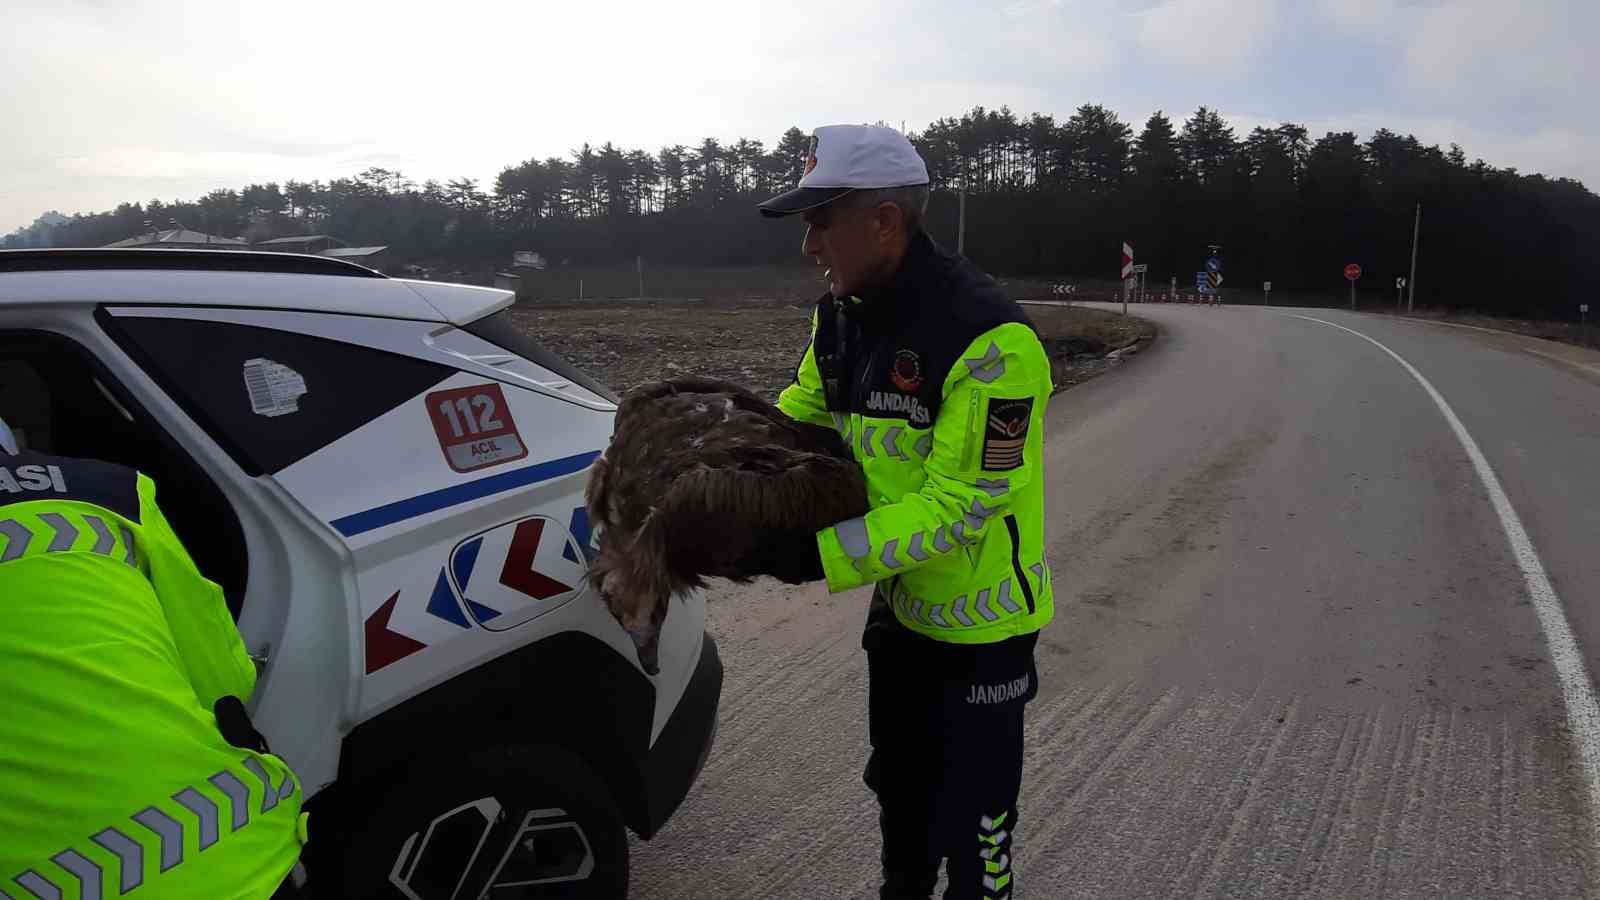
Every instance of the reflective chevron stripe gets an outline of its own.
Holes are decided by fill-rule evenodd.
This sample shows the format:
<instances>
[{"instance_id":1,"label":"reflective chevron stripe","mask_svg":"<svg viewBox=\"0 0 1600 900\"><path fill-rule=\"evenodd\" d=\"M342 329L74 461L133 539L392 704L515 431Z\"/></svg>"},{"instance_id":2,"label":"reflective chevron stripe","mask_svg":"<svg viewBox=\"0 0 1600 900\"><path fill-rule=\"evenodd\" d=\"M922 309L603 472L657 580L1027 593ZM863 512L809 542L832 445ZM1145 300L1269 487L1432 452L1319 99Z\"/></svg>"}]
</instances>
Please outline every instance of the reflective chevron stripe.
<instances>
[{"instance_id":1,"label":"reflective chevron stripe","mask_svg":"<svg viewBox=\"0 0 1600 900\"><path fill-rule=\"evenodd\" d=\"M92 835L88 840L117 859L117 883L114 890L106 884L106 868L72 846L50 856L50 862L77 879L80 900L101 900L105 897L125 895L144 885L144 845L120 825L110 826ZM195 828L194 847L203 852L226 838L220 827L221 808L219 804L192 785L172 795L174 801L194 816L192 824L152 805L130 816L129 820L157 837L159 872L164 873L184 864L188 828ZM204 779L226 798L230 835L248 826L252 820L249 786L231 770L222 770ZM269 812L294 794L299 786L291 773L286 773L281 784L274 786L266 769L256 756L243 759L241 765L260 781L262 792L260 813ZM62 885L33 868L14 877L14 881L40 900L68 896ZM2 890L0 900L11 900Z\"/></svg>"},{"instance_id":2,"label":"reflective chevron stripe","mask_svg":"<svg viewBox=\"0 0 1600 900\"><path fill-rule=\"evenodd\" d=\"M104 874L99 866L76 851L69 849L55 855L51 860L63 869L69 872L78 880L80 887L79 897L83 900L100 900L102 895Z\"/></svg>"},{"instance_id":3,"label":"reflective chevron stripe","mask_svg":"<svg viewBox=\"0 0 1600 900\"><path fill-rule=\"evenodd\" d=\"M916 455L925 459L931 454L933 442L932 432L922 435L916 442L913 449Z\"/></svg>"},{"instance_id":4,"label":"reflective chevron stripe","mask_svg":"<svg viewBox=\"0 0 1600 900\"><path fill-rule=\"evenodd\" d=\"M183 827L181 823L156 807L150 807L130 817L136 822L159 836L159 864L161 872L165 872L182 863L184 859Z\"/></svg>"},{"instance_id":5,"label":"reflective chevron stripe","mask_svg":"<svg viewBox=\"0 0 1600 900\"><path fill-rule=\"evenodd\" d=\"M95 540L92 546L79 549L108 557L116 555L119 530L124 552L123 561L137 568L137 562L133 533L126 525L119 525L116 531L102 516L87 514L70 516L57 512L38 513L37 519L45 528L30 527L26 520L17 518L0 519L0 538L5 539L0 555L0 563L10 562L30 553L61 553L73 551L85 531L93 533Z\"/></svg>"},{"instance_id":6,"label":"reflective chevron stripe","mask_svg":"<svg viewBox=\"0 0 1600 900\"><path fill-rule=\"evenodd\" d=\"M107 524L99 516L85 515L84 519L96 536L96 542L91 551L97 554L110 556L115 544L115 538Z\"/></svg>"},{"instance_id":7,"label":"reflective chevron stripe","mask_svg":"<svg viewBox=\"0 0 1600 900\"><path fill-rule=\"evenodd\" d=\"M248 825L250 820L249 797L249 788L233 773L224 771L210 777L208 781L225 794L232 809L231 830L237 831Z\"/></svg>"},{"instance_id":8,"label":"reflective chevron stripe","mask_svg":"<svg viewBox=\"0 0 1600 900\"><path fill-rule=\"evenodd\" d=\"M903 460L908 458L899 446L899 436L905 429L901 426L892 426L886 429L882 441L882 446L887 456L891 458Z\"/></svg>"},{"instance_id":9,"label":"reflective chevron stripe","mask_svg":"<svg viewBox=\"0 0 1600 900\"><path fill-rule=\"evenodd\" d=\"M5 551L0 554L0 563L9 562L21 557L25 553L33 539L33 533L19 522L13 519L0 520L0 534L6 537Z\"/></svg>"},{"instance_id":10,"label":"reflective chevron stripe","mask_svg":"<svg viewBox=\"0 0 1600 900\"><path fill-rule=\"evenodd\" d=\"M1000 584L997 590L997 600L1006 611L1013 614L1019 612L1021 607L1012 600L1011 596L1012 580L1006 577Z\"/></svg>"},{"instance_id":11,"label":"reflective chevron stripe","mask_svg":"<svg viewBox=\"0 0 1600 900\"><path fill-rule=\"evenodd\" d=\"M992 497L1000 497L1010 491L1009 479L1005 478L995 479L987 479L979 478L976 482L976 486Z\"/></svg>"},{"instance_id":12,"label":"reflective chevron stripe","mask_svg":"<svg viewBox=\"0 0 1600 900\"><path fill-rule=\"evenodd\" d=\"M37 872L30 869L14 878L17 883L35 895L40 900L59 900L63 896L61 888L54 883L47 880Z\"/></svg>"},{"instance_id":13,"label":"reflective chevron stripe","mask_svg":"<svg viewBox=\"0 0 1600 900\"><path fill-rule=\"evenodd\" d=\"M173 800L195 815L199 820L198 847L202 852L216 843L220 836L218 821L218 805L194 788L189 787L173 795Z\"/></svg>"},{"instance_id":14,"label":"reflective chevron stripe","mask_svg":"<svg viewBox=\"0 0 1600 900\"><path fill-rule=\"evenodd\" d=\"M997 343L991 341L984 356L979 359L968 358L964 360L970 371L972 377L984 383L991 383L1003 375L1006 370L1003 357Z\"/></svg>"},{"instance_id":15,"label":"reflective chevron stripe","mask_svg":"<svg viewBox=\"0 0 1600 900\"><path fill-rule=\"evenodd\" d=\"M923 547L924 533L918 532L912 536L907 551L907 555L912 559L918 562L925 562L930 558Z\"/></svg>"},{"instance_id":16,"label":"reflective chevron stripe","mask_svg":"<svg viewBox=\"0 0 1600 900\"><path fill-rule=\"evenodd\" d=\"M976 542L977 538L967 534L967 530L968 526L966 521L957 521L951 527L951 534L957 543L964 545L970 545Z\"/></svg>"},{"instance_id":17,"label":"reflective chevron stripe","mask_svg":"<svg viewBox=\"0 0 1600 900\"><path fill-rule=\"evenodd\" d=\"M995 817L980 816L978 839L979 843L979 856L982 861L984 874L982 880L986 900L1002 900L1010 895L1009 887L1011 883L1009 832L1003 827L1010 816L1007 812Z\"/></svg>"},{"instance_id":18,"label":"reflective chevron stripe","mask_svg":"<svg viewBox=\"0 0 1600 900\"><path fill-rule=\"evenodd\" d=\"M279 790L289 787L288 779L280 788L274 788L271 783L269 775L258 759L253 757L244 760L243 764L260 782L262 786L262 802L259 811L264 814L275 808L279 801Z\"/></svg>"},{"instance_id":19,"label":"reflective chevron stripe","mask_svg":"<svg viewBox=\"0 0 1600 900\"><path fill-rule=\"evenodd\" d=\"M937 552L944 553L950 552L953 548L951 544L945 527L941 527L934 532L932 542L934 547Z\"/></svg>"},{"instance_id":20,"label":"reflective chevron stripe","mask_svg":"<svg viewBox=\"0 0 1600 900\"><path fill-rule=\"evenodd\" d=\"M974 623L972 619L966 614L966 607L968 600L967 595L963 594L954 601L952 612L953 616L962 627L971 627Z\"/></svg>"},{"instance_id":21,"label":"reflective chevron stripe","mask_svg":"<svg viewBox=\"0 0 1600 900\"><path fill-rule=\"evenodd\" d=\"M1023 608L1014 597L1014 578L1008 577L1001 580L995 587L982 589L970 594L963 594L947 602L935 603L912 597L902 588L896 588L894 605L905 618L930 626L950 629L979 627L999 621L1002 614L1018 614ZM1033 570L1040 571L1043 567L1040 563Z\"/></svg>"},{"instance_id":22,"label":"reflective chevron stripe","mask_svg":"<svg viewBox=\"0 0 1600 900\"><path fill-rule=\"evenodd\" d=\"M119 892L125 894L140 886L143 882L143 846L126 834L115 828L108 828L91 837L92 841L117 856L119 863Z\"/></svg>"},{"instance_id":23,"label":"reflective chevron stripe","mask_svg":"<svg viewBox=\"0 0 1600 900\"><path fill-rule=\"evenodd\" d=\"M880 560L886 568L893 570L901 568L905 565L896 555L899 543L899 538L892 538L885 542L884 548L880 556Z\"/></svg>"},{"instance_id":24,"label":"reflective chevron stripe","mask_svg":"<svg viewBox=\"0 0 1600 900\"><path fill-rule=\"evenodd\" d=\"M975 606L976 611L988 622L993 622L998 619L998 615L990 605L990 589L983 589L979 591L977 600Z\"/></svg>"},{"instance_id":25,"label":"reflective chevron stripe","mask_svg":"<svg viewBox=\"0 0 1600 900\"><path fill-rule=\"evenodd\" d=\"M876 458L876 452L873 446L873 438L878 426L870 425L866 425L862 428L861 441L861 448L864 455L869 458Z\"/></svg>"},{"instance_id":26,"label":"reflective chevron stripe","mask_svg":"<svg viewBox=\"0 0 1600 900\"><path fill-rule=\"evenodd\" d=\"M71 549L79 534L79 529L73 525L63 516L57 513L42 513L37 517L55 532L54 538L46 549L46 552L64 552Z\"/></svg>"},{"instance_id":27,"label":"reflective chevron stripe","mask_svg":"<svg viewBox=\"0 0 1600 900\"><path fill-rule=\"evenodd\" d=\"M125 549L124 562L132 567L138 568L139 564L134 537L131 531L126 525L121 525L120 530L124 541Z\"/></svg>"}]
</instances>

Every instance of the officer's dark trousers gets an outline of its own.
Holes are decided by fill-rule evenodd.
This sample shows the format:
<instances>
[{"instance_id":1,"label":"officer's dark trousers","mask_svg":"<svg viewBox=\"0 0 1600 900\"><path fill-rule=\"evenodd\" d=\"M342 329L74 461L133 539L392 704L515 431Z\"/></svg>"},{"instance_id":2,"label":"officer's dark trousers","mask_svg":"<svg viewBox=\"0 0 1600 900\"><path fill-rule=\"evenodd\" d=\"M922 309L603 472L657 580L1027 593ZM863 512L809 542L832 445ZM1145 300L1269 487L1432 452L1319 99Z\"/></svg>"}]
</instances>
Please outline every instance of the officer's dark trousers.
<instances>
[{"instance_id":1,"label":"officer's dark trousers","mask_svg":"<svg viewBox=\"0 0 1600 900\"><path fill-rule=\"evenodd\" d=\"M865 774L866 785L878 796L882 837L883 898L930 898L943 860L949 880L945 899L1009 897L1014 889L1011 864L1022 763L1024 707L1037 691L1033 633L986 645L958 645L926 639L897 623L888 607L875 597L862 641L868 657L870 755Z\"/></svg>"}]
</instances>

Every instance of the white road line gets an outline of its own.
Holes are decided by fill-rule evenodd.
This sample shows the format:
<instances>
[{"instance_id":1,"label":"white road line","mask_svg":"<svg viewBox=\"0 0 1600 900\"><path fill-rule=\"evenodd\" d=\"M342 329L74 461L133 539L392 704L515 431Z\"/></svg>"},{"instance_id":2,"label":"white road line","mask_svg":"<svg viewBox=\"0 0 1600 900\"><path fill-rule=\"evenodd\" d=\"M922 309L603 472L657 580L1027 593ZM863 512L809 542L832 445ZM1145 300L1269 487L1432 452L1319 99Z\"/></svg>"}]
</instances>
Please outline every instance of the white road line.
<instances>
[{"instance_id":1,"label":"white road line","mask_svg":"<svg viewBox=\"0 0 1600 900\"><path fill-rule=\"evenodd\" d=\"M1600 709L1579 648L1563 608L1562 602L1550 583L1540 557L1486 457L1441 394L1416 368L1387 346L1369 336L1336 323L1307 316L1291 316L1340 329L1368 341L1385 352L1413 376L1435 402L1468 455L1491 500L1520 569L1547 643L1563 692L1569 725L1578 747L1587 784L1591 826L1600 830Z\"/></svg>"}]
</instances>

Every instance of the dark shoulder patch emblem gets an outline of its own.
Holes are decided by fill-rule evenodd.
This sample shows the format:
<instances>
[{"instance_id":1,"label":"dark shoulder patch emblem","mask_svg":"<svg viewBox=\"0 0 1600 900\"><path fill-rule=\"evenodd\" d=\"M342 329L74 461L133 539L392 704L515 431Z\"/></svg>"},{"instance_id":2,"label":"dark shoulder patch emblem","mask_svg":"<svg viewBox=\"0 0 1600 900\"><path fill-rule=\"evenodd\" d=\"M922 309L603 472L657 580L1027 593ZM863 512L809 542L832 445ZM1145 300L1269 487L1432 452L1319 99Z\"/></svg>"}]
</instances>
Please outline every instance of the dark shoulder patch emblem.
<instances>
[{"instance_id":1,"label":"dark shoulder patch emblem","mask_svg":"<svg viewBox=\"0 0 1600 900\"><path fill-rule=\"evenodd\" d=\"M1030 425L1034 397L1016 399L992 398L988 401L982 451L982 469L989 471L1004 471L1020 468L1023 464L1024 450Z\"/></svg>"},{"instance_id":2,"label":"dark shoulder patch emblem","mask_svg":"<svg viewBox=\"0 0 1600 900\"><path fill-rule=\"evenodd\" d=\"M25 451L20 455L0 458L6 464L0 467L0 506L13 502L52 499L76 500L100 506L136 523L140 522L140 504L137 488L137 471L119 465L95 460L60 457Z\"/></svg>"}]
</instances>

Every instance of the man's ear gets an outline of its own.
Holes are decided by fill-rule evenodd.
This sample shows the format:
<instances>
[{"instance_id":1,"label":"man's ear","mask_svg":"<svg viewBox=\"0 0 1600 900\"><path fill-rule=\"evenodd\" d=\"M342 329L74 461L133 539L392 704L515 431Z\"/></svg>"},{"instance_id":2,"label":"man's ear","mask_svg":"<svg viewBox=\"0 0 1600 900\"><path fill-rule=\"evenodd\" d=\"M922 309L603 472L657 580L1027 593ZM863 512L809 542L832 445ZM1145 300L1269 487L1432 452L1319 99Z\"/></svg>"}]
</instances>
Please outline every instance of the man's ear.
<instances>
[{"instance_id":1,"label":"man's ear","mask_svg":"<svg viewBox=\"0 0 1600 900\"><path fill-rule=\"evenodd\" d=\"M876 235L881 242L888 242L893 240L904 231L904 215L898 204L886 201L875 206L873 219Z\"/></svg>"}]
</instances>

